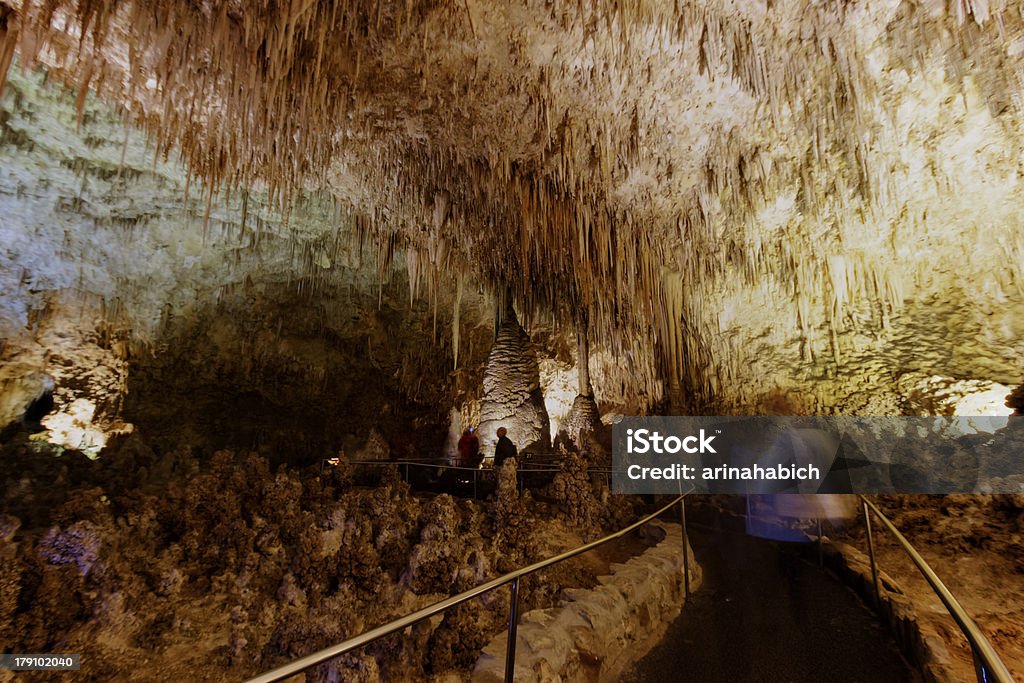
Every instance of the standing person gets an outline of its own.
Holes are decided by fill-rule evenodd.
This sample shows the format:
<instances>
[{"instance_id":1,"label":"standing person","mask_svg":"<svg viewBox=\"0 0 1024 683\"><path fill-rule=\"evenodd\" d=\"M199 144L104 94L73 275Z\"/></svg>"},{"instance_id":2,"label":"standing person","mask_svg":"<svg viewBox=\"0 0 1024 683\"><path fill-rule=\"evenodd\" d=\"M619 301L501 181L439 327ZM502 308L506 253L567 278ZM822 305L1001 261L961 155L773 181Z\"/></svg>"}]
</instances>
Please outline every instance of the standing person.
<instances>
[{"instance_id":1,"label":"standing person","mask_svg":"<svg viewBox=\"0 0 1024 683\"><path fill-rule=\"evenodd\" d=\"M498 440L495 449L495 467L500 469L504 462L510 458L516 458L518 454L516 445L506 436L507 430L503 427L499 427L497 431Z\"/></svg>"},{"instance_id":2,"label":"standing person","mask_svg":"<svg viewBox=\"0 0 1024 683\"><path fill-rule=\"evenodd\" d=\"M478 438L473 427L469 427L464 432L458 443L458 449L459 467L477 468L481 460L479 456L480 447Z\"/></svg>"}]
</instances>

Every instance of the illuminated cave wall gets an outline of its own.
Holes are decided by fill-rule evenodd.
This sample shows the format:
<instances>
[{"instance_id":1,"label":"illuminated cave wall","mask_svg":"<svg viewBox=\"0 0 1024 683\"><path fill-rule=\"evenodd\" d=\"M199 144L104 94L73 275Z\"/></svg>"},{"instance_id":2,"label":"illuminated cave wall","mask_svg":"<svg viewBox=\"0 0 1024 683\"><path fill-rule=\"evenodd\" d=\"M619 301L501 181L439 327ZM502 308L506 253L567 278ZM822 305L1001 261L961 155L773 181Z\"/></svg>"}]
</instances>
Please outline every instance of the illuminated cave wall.
<instances>
[{"instance_id":1,"label":"illuminated cave wall","mask_svg":"<svg viewBox=\"0 0 1024 683\"><path fill-rule=\"evenodd\" d=\"M442 444L451 411L477 422L484 368L493 338L492 297L466 273L461 294L456 280L429 272L418 256L362 239L344 211L321 196L309 195L284 219L259 195L213 197L208 214L202 189L190 186L175 160L156 159L140 131L124 126L107 105L88 96L81 126L76 124L74 93L15 68L0 101L0 198L2 250L0 423L17 420L31 401L52 388L57 410L43 420L50 442L96 455L112 437L142 426L146 437L167 448L182 443L207 451L228 445L304 462L340 449L358 458L372 429L395 454L435 455ZM559 416L568 411L575 388L575 359L565 340L567 333L542 316L533 322L549 403ZM626 384L609 382L600 394L612 410L644 410ZM596 373L616 365L614 358L595 354Z\"/></svg>"},{"instance_id":2,"label":"illuminated cave wall","mask_svg":"<svg viewBox=\"0 0 1024 683\"><path fill-rule=\"evenodd\" d=\"M73 93L16 70L11 73L0 108L0 241L0 319L2 343L0 423L19 418L30 401L52 386L57 411L43 420L52 442L94 454L114 435L144 424L147 436L203 447L261 448L303 460L333 447L359 450L372 427L382 432L395 450L437 442L460 383L448 381L453 369L453 291L412 297L404 252L382 255L372 242L361 247L341 209L318 196L307 196L284 221L260 196L215 198L208 211L200 188L187 189L184 173L173 161L155 160L140 131L124 127L107 106L88 97L82 124L76 127ZM461 364L483 364L492 337L488 296L470 286L460 300Z\"/></svg>"},{"instance_id":3,"label":"illuminated cave wall","mask_svg":"<svg viewBox=\"0 0 1024 683\"><path fill-rule=\"evenodd\" d=\"M29 174L5 163L6 201L20 194L13 216L35 202L27 187L47 175L64 188L31 210L31 232L17 231L4 268L7 318L16 322L6 350L26 397L39 390L38 350L22 338L50 334L45 297L104 313L95 353L131 361L141 340L158 350L190 346L167 321L222 320L217 311L249 311L252 288L305 332L367 304L384 271L386 308L401 312L406 290L431 334L412 346L438 365L433 375L403 360L403 371L429 390L451 387L435 410L477 420L478 377L442 374L460 346L459 365L475 372L486 353L487 290L508 284L539 347L556 348L574 309L587 308L594 344L593 383L604 410L670 409L683 412L832 413L1005 412L1004 396L1024 375L1024 237L1020 180L1024 23L1017 2L736 3L725 0L675 3L599 3L565 12L527 3L416 5L403 14L377 4L378 22L362 25L362 3L317 3L295 11L275 5L210 23L190 6L173 15L163 5L88 5L82 14L50 15L16 1L19 58L39 60L53 76L117 104L164 149L180 153L196 174L186 203L184 175L144 153L141 136L129 133L122 172L123 128L101 120L88 96L77 151ZM220 356L232 367L296 356L286 372L314 387L324 371L298 343L264 354L246 345L289 327L269 313L235 329L242 340ZM6 104L5 144L8 151L60 137L43 129L49 113L23 114ZM295 205L288 223L253 198L242 230L239 187L268 188ZM539 373L564 394L572 352L541 357ZM158 207L134 203L139 191L108 191L129 182L166 189ZM102 233L59 228L61 216L121 226ZM362 298L317 310L306 305L347 287ZM96 265L152 242L151 256L111 268ZM369 312L337 336L348 346L373 323ZM125 375L111 359L111 376L75 379L114 387ZM5 103L30 89L15 66ZM278 25L303 27L272 44L259 42ZM346 221L340 235L334 202L307 192L312 187L334 197ZM546 398L554 423L571 401ZM68 42L82 17L91 19L85 40ZM70 95L61 106L62 126L75 126ZM463 353L466 320L482 342ZM167 49L179 35L193 42L194 52ZM348 265L362 240L366 268ZM231 113L243 112L261 126L239 125ZM346 41L313 40L336 28ZM59 221L43 219L60 196ZM205 219L210 186L221 189ZM406 324L385 325L389 341ZM117 345L126 326L133 344ZM206 352L227 330L199 346Z\"/></svg>"}]
</instances>

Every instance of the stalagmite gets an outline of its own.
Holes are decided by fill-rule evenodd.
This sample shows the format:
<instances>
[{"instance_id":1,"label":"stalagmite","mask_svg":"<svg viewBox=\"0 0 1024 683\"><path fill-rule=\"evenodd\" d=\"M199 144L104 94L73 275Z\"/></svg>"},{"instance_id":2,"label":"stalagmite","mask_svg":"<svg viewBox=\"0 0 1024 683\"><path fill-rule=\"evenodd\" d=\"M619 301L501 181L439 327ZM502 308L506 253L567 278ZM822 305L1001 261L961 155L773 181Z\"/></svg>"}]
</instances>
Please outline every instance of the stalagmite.
<instances>
[{"instance_id":1,"label":"stalagmite","mask_svg":"<svg viewBox=\"0 0 1024 683\"><path fill-rule=\"evenodd\" d=\"M488 358L483 380L483 396L481 401L478 431L481 444L486 450L493 451L497 428L507 428L508 436L522 453L531 451L545 453L550 449L549 418L545 407L535 352L528 336L519 323L514 311L509 310L500 328Z\"/></svg>"},{"instance_id":2,"label":"stalagmite","mask_svg":"<svg viewBox=\"0 0 1024 683\"><path fill-rule=\"evenodd\" d=\"M588 334L588 315L583 311L578 317L576 334L577 338L578 392L568 413L559 425L559 439L567 439L571 448L580 449L588 447L588 438L601 428L601 417L590 380L590 352Z\"/></svg>"}]
</instances>

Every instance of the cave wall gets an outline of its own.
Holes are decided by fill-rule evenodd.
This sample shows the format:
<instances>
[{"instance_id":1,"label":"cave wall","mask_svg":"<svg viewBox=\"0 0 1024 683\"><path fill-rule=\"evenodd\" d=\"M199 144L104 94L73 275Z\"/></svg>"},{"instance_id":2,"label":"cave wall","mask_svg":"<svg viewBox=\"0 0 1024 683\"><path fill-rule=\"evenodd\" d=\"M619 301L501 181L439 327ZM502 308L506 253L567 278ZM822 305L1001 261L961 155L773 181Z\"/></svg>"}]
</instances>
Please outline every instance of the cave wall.
<instances>
[{"instance_id":1,"label":"cave wall","mask_svg":"<svg viewBox=\"0 0 1024 683\"><path fill-rule=\"evenodd\" d=\"M479 422L485 364L493 339L491 296L468 278L460 293L456 280L428 281L431 255L361 241L343 208L314 194L295 205L286 220L259 194L212 197L208 213L202 188L192 187L181 165L152 153L142 132L124 124L109 106L87 96L81 125L76 124L75 94L37 74L15 69L0 102L0 208L8 218L0 226L7 249L0 254L0 331L4 340L0 355L0 423L17 420L30 402L52 388L57 410L45 424L54 443L96 454L109 441L140 427L158 449L184 443L207 452L224 447L261 450L276 457L304 463L338 450L357 455L374 429L397 456L442 447L446 431ZM538 353L530 380L535 402L547 391L551 406L563 416L571 404L576 360L567 332L548 316L531 319L531 334ZM624 382L598 381L598 394L612 410L643 409ZM609 352L595 351L595 374L601 381L616 363ZM538 383L537 359L545 369L542 388Z\"/></svg>"},{"instance_id":2,"label":"cave wall","mask_svg":"<svg viewBox=\"0 0 1024 683\"><path fill-rule=\"evenodd\" d=\"M6 247L0 254L0 393L3 425L19 418L28 404L52 386L57 412L45 419L53 441L95 454L110 439L139 425L149 437L190 443L206 450L224 446L270 450L278 457L307 460L339 450L357 451L375 427L395 451L407 452L421 444L440 445L450 406L476 382L492 336L489 295L471 283L457 301L453 291L418 292L401 247L386 255L372 243L361 244L341 207L315 195L306 196L283 218L258 192L206 198L173 160L154 156L141 132L125 125L111 108L88 96L81 124L76 124L75 95L58 85L46 85L42 74L13 70L0 104L0 236ZM460 347L460 368L455 367L454 343Z\"/></svg>"},{"instance_id":3,"label":"cave wall","mask_svg":"<svg viewBox=\"0 0 1024 683\"><path fill-rule=\"evenodd\" d=\"M221 286L244 287L254 267L309 294L334 277L340 254L354 247L317 227L336 220L334 202L302 208L307 185L331 193L369 252L371 280L404 259L411 293L448 302L500 284L512 286L524 322L542 312L565 320L575 307L588 308L595 340L594 382L600 404L628 409L670 408L673 412L912 412L1004 409L994 396L1020 383L1024 305L1022 289L1020 79L1024 27L1015 3L995 5L879 0L851 5L685 1L674 7L645 3L634 12L611 3L557 16L536 5L517 5L514 20L501 7L474 7L470 24L450 21L454 6L420 7L405 19L423 41L403 40L385 7L382 24L340 46L308 45L304 33L264 54L287 79L273 83L245 57L259 31L241 32L238 16L212 27L185 11L152 28L155 35L178 29L209 50L210 60L167 51L132 23L95 21L78 47L60 41L81 27L19 3L18 53L76 84L84 110L75 148L46 173L71 188L84 159L91 168L81 194L60 190L65 206L91 220L120 221L124 236L63 234L56 228L13 234L20 260L38 261L26 276L13 260L4 271L11 292L27 283L4 316L45 332L45 296L76 290L71 305L98 310L109 323L95 346L104 353L125 314L135 337L162 320L161 301L173 312L219 300ZM120 188L128 178L175 191L143 221L167 248L140 266L97 267L106 244L132 242L140 210ZM64 135L38 132L53 117L74 128L77 111L69 96L61 112L5 113L8 144L52 145ZM125 107L123 115L149 130L155 146L98 115L90 88ZM44 266L28 242L76 251L84 267ZM346 65L357 55L362 70L332 69L333 91L310 79L312 55ZM20 405L43 386L33 361L16 373ZM181 167L160 161L166 150L179 150L198 173L186 202ZM267 129L236 128L222 117L231 105L260 116ZM288 220L267 207L263 181L293 204ZM248 17L261 27L293 19L276 6ZM24 210L39 198L19 186L18 171L5 180ZM6 98L25 94L25 76L15 67ZM454 303L442 304L438 330L454 329ZM88 6L81 19L139 9ZM329 5L315 5L296 22L326 19ZM167 113L180 101L195 105L186 122ZM217 75L208 93L193 86L208 69ZM249 187L248 221L241 220L240 187ZM463 400L454 405L464 423L476 418ZM149 284L137 292L109 278ZM307 123L309 136L295 136L296 121ZM96 59L101 79L83 71Z\"/></svg>"},{"instance_id":4,"label":"cave wall","mask_svg":"<svg viewBox=\"0 0 1024 683\"><path fill-rule=\"evenodd\" d=\"M1019 94L1022 34L985 10L971 17L928 2L876 2L838 14L850 37L833 72L807 72L803 96L812 101L818 88L843 90L854 81L845 97L835 94L830 110L838 126L860 131L847 142L856 149L852 159L843 141L827 140L823 129L808 135L788 125L808 112L788 111L726 134L698 205L714 243L706 250L685 241L675 249L676 261L668 270L669 296L691 332L677 374L690 379L674 398L679 411L697 414L710 407L735 413L1005 414L1004 396L1024 378L1024 250ZM799 25L804 36L828 31L809 17ZM761 13L751 4L748 17Z\"/></svg>"}]
</instances>

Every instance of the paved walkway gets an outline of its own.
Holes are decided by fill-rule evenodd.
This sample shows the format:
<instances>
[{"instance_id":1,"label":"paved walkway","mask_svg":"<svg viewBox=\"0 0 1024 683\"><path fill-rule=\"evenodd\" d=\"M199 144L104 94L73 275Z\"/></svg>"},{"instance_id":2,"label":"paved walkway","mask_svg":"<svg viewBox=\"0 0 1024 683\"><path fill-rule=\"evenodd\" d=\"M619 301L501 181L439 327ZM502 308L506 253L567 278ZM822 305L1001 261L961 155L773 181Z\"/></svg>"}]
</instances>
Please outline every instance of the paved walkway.
<instances>
[{"instance_id":1,"label":"paved walkway","mask_svg":"<svg viewBox=\"0 0 1024 683\"><path fill-rule=\"evenodd\" d=\"M781 543L747 536L742 530L742 520L693 512L688 527L696 558L704 568L704 583L671 626L662 642L620 678L623 683L674 681L783 683L787 682L872 683L920 680L901 656L891 636L853 592L817 566L814 545Z\"/></svg>"}]
</instances>

